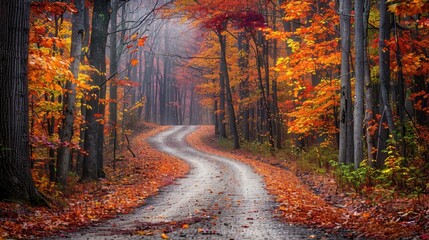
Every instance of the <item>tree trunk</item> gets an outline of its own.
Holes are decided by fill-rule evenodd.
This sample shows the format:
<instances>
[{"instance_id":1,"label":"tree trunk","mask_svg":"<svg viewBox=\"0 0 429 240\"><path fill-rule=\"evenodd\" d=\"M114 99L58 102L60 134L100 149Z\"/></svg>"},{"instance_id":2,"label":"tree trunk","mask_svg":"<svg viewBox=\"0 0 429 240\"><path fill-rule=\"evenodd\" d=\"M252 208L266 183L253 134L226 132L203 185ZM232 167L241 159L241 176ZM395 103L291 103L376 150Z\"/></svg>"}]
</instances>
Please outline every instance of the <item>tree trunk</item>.
<instances>
[{"instance_id":1,"label":"tree trunk","mask_svg":"<svg viewBox=\"0 0 429 240\"><path fill-rule=\"evenodd\" d=\"M87 128L85 132L85 139L84 148L87 154L84 158L83 163L82 179L85 180L96 179L103 176L102 170L103 156L103 145L104 138L103 129L103 125L98 122L95 114L100 114L99 99L103 92L96 89L91 91L91 96L87 103L91 107L86 111ZM108 10L109 0L95 0L94 3L91 40L89 59L90 64L99 71L92 74L93 86L100 86L105 80L106 65L105 56L105 51L107 36L107 31L109 20L109 15Z\"/></svg>"},{"instance_id":2,"label":"tree trunk","mask_svg":"<svg viewBox=\"0 0 429 240\"><path fill-rule=\"evenodd\" d=\"M279 110L278 103L278 94L277 79L278 75L275 71L272 80L272 111L274 118L274 122L273 131L275 136L275 140L277 149L281 149L282 147L282 122ZM273 65L274 67L277 63L278 45L277 39L273 39L272 41L273 49L272 53ZM277 11L275 7L273 10L273 29L277 31L277 26L276 28L277 22Z\"/></svg>"},{"instance_id":3,"label":"tree trunk","mask_svg":"<svg viewBox=\"0 0 429 240\"><path fill-rule=\"evenodd\" d=\"M374 153L373 155L374 142L374 138L370 130L373 124L372 121L374 117L373 102L373 86L371 82L370 72L369 67L369 62L367 49L368 43L368 24L370 9L370 0L365 0L364 7L364 19L363 17L364 25L363 23L364 31L364 71L365 93L365 102L366 100L365 109L365 114L366 134L367 156L368 165L373 167Z\"/></svg>"},{"instance_id":4,"label":"tree trunk","mask_svg":"<svg viewBox=\"0 0 429 240\"><path fill-rule=\"evenodd\" d=\"M0 200L24 202L30 203L34 205L46 205L46 202L36 188L32 179L30 167L29 144L28 91L28 82L27 75L28 69L29 23L30 5L29 1L23 0L17 0L13 1L5 0L0 0L0 7L1 11L0 18L0 23L2 27L0 30L0 101L0 114L1 118L0 125Z\"/></svg>"},{"instance_id":5,"label":"tree trunk","mask_svg":"<svg viewBox=\"0 0 429 240\"><path fill-rule=\"evenodd\" d=\"M145 62L144 66L145 66L144 78L145 92L146 99L145 108L145 121L149 121L153 120L152 111L152 101L153 97L152 88L152 80L154 64L154 54L147 52L144 53L145 58Z\"/></svg>"},{"instance_id":6,"label":"tree trunk","mask_svg":"<svg viewBox=\"0 0 429 240\"><path fill-rule=\"evenodd\" d=\"M238 62L240 69L240 73L243 77L240 82L239 86L240 90L240 103L241 101L240 109L242 122L242 126L241 126L243 137L246 141L250 141L249 128L249 104L247 103L249 96L249 68L248 70L249 61L248 57L249 53L249 45L248 41L245 37L245 32L239 33L238 38L238 49L240 53L239 56Z\"/></svg>"},{"instance_id":7,"label":"tree trunk","mask_svg":"<svg viewBox=\"0 0 429 240\"><path fill-rule=\"evenodd\" d=\"M380 0L380 11L379 42L379 56L380 78L380 87L382 103L383 107L385 111L390 135L394 136L394 139L396 139L395 134L395 130L392 110L389 99L390 72L390 51L389 47L386 43L390 38L390 15L387 10L387 0Z\"/></svg>"},{"instance_id":8,"label":"tree trunk","mask_svg":"<svg viewBox=\"0 0 429 240\"><path fill-rule=\"evenodd\" d=\"M223 73L223 67L222 62L223 60L221 58L220 63L219 84L220 88L219 95L219 108L218 115L219 133L220 137L225 138L227 138L225 122L225 78Z\"/></svg>"},{"instance_id":9,"label":"tree trunk","mask_svg":"<svg viewBox=\"0 0 429 240\"><path fill-rule=\"evenodd\" d=\"M339 151L339 162L348 163L352 163L353 159L353 123L352 100L351 94L350 71L350 62L349 64L350 56L350 24L351 4L351 0L340 0L340 23L341 45L341 90L340 113L340 128Z\"/></svg>"},{"instance_id":10,"label":"tree trunk","mask_svg":"<svg viewBox=\"0 0 429 240\"><path fill-rule=\"evenodd\" d=\"M90 11L88 7L84 7L84 36L82 42L82 56L84 56L86 56L87 52L83 49L88 47L89 45L90 33ZM85 155L80 150L77 158L76 169L77 174L81 174L83 166L83 160ZM80 140L79 145L80 149L84 149L85 129L84 130L85 126L83 123L80 128L79 136ZM86 116L86 102L85 98L82 98L81 101L81 108L80 108L82 116ZM80 61L85 61L85 57L83 57Z\"/></svg>"},{"instance_id":11,"label":"tree trunk","mask_svg":"<svg viewBox=\"0 0 429 240\"><path fill-rule=\"evenodd\" d=\"M365 48L364 41L364 21L363 23L364 15L364 8L363 1L355 1L355 66L355 94L354 117L354 160L354 168L357 169L363 159L363 146L362 139L364 104L364 70L365 66L364 57Z\"/></svg>"},{"instance_id":12,"label":"tree trunk","mask_svg":"<svg viewBox=\"0 0 429 240\"><path fill-rule=\"evenodd\" d=\"M265 127L267 128L269 136L269 141L270 151L274 152L274 146L273 129L270 102L268 98L269 92L269 83L264 87L263 79L262 75L262 71L261 69L264 64L265 66L265 72L268 67L268 63L264 63L263 54L259 50L258 46L258 42L254 36L253 38L256 48L256 58L258 77L258 82L259 88L261 92L261 97L259 103L258 109L260 113L258 117L260 121L259 130L259 136L261 144L263 139L261 133L263 133L262 135L265 135L263 121L264 119L266 123ZM265 73L265 79L268 79L268 73ZM266 46L261 46L264 48Z\"/></svg>"},{"instance_id":13,"label":"tree trunk","mask_svg":"<svg viewBox=\"0 0 429 240\"><path fill-rule=\"evenodd\" d=\"M117 42L117 34L116 32L118 27L117 22L118 6L119 2L116 0L112 0L112 9L110 25L110 31L112 32L109 37L110 37L110 74L111 76L118 71L118 65ZM116 146L117 144L117 140L115 137L117 134L117 101L118 89L115 81L111 81L110 85L110 89L109 96L110 94L109 113L110 113L109 120L112 127L113 137L111 137L110 144ZM115 153L116 148L112 149Z\"/></svg>"},{"instance_id":14,"label":"tree trunk","mask_svg":"<svg viewBox=\"0 0 429 240\"><path fill-rule=\"evenodd\" d=\"M236 149L240 148L238 130L237 130L235 113L234 110L232 99L232 95L230 86L228 69L227 65L226 56L226 36L219 33L218 32L218 36L221 47L221 73L225 81L226 97L227 106L229 119L230 130L233 137L233 141L234 149Z\"/></svg>"},{"instance_id":15,"label":"tree trunk","mask_svg":"<svg viewBox=\"0 0 429 240\"><path fill-rule=\"evenodd\" d=\"M397 104L397 113L399 117L400 125L399 133L398 138L398 142L400 147L401 155L406 158L407 146L405 139L406 134L405 117L405 94L406 96L405 87L405 81L403 71L402 59L402 55L398 39L400 37L400 31L398 34L399 29L396 23L396 19L394 19L394 31L396 50L396 59L398 71L397 72L397 98L395 99Z\"/></svg>"},{"instance_id":16,"label":"tree trunk","mask_svg":"<svg viewBox=\"0 0 429 240\"><path fill-rule=\"evenodd\" d=\"M64 104L63 111L64 119L61 131L61 142L62 144L58 150L57 169L57 180L62 186L66 186L71 156L71 142L73 134L73 128L75 111L76 97L76 84L71 81L67 81L66 86L67 91L64 97ZM75 5L77 12L73 16L71 52L70 54L73 59L70 69L75 79L78 79L79 69L81 57L82 42L84 30L84 0L76 0Z\"/></svg>"}]
</instances>

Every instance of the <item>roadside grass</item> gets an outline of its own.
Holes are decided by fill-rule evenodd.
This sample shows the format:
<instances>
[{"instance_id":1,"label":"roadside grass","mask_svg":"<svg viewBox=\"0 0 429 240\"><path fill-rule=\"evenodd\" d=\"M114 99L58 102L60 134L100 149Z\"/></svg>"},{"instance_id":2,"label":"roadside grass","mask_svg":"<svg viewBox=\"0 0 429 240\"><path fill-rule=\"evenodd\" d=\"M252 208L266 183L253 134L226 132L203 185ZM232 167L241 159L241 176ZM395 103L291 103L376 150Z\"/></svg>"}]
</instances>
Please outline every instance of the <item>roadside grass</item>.
<instances>
[{"instance_id":1,"label":"roadside grass","mask_svg":"<svg viewBox=\"0 0 429 240\"><path fill-rule=\"evenodd\" d=\"M279 210L283 219L288 223L302 224L307 226L323 228L330 232L342 231L348 229L353 231L348 233L350 238L363 237L371 239L427 239L429 227L429 197L425 194L418 199L407 197L396 196L386 189L374 188L365 190L369 193L365 196L356 193L349 188L340 188L335 180L334 171L339 168L331 169L329 162L337 161L337 156L334 149L324 148L313 148L303 151L291 148L278 151L272 155L267 146L253 143L242 143L242 149L233 150L228 140L219 140L214 136L212 126L203 126L197 131L188 137L188 142L197 149L242 161L252 166L257 172L263 176L268 190L275 198L279 205Z\"/></svg>"}]
</instances>

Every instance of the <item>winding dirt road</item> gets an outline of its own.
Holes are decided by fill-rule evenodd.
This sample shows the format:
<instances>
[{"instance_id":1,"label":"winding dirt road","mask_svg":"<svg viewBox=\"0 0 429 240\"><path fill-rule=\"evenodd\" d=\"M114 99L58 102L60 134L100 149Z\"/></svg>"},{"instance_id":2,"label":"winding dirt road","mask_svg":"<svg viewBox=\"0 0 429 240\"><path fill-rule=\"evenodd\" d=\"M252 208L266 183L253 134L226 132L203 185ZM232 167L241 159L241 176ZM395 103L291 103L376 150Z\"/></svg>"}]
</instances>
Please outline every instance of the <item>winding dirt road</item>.
<instances>
[{"instance_id":1,"label":"winding dirt road","mask_svg":"<svg viewBox=\"0 0 429 240\"><path fill-rule=\"evenodd\" d=\"M185 139L186 135L196 130L197 126L176 126L169 129L153 137L149 141L152 145L161 151L184 160L190 164L191 170L187 177L180 179L173 184L162 189L159 194L149 199L146 205L131 214L107 221L99 225L69 236L74 239L136 239L146 238L160 239L161 233L166 231L169 239L302 239L326 236L318 231L291 226L278 221L274 215L275 204L265 188L261 177L255 173L250 167L238 161L201 152L196 150L188 145Z\"/></svg>"}]
</instances>

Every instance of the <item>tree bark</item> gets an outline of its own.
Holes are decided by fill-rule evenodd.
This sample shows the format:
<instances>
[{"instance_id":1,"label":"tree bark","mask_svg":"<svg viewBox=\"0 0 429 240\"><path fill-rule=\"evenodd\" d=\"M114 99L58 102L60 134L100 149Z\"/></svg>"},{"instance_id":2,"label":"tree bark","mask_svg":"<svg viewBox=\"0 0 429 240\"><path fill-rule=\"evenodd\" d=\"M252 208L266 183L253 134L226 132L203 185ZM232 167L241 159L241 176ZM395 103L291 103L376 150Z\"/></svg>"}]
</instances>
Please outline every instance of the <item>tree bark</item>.
<instances>
[{"instance_id":1,"label":"tree bark","mask_svg":"<svg viewBox=\"0 0 429 240\"><path fill-rule=\"evenodd\" d=\"M76 99L76 84L71 81L67 81L66 86L67 92L64 97L64 104L63 111L64 119L61 131L61 142L62 144L58 150L57 169L57 181L64 187L66 186L72 150L70 144L72 139ZM70 69L75 79L78 79L80 61L82 56L81 52L84 29L83 23L84 17L84 0L76 0L75 5L77 12L73 16L71 52L70 54L73 59Z\"/></svg>"},{"instance_id":2,"label":"tree bark","mask_svg":"<svg viewBox=\"0 0 429 240\"><path fill-rule=\"evenodd\" d=\"M220 90L219 93L219 104L218 119L219 133L220 137L225 138L227 138L225 122L225 77L223 73L223 67L222 62L223 60L221 58L220 63L219 83ZM220 40L218 41L222 41L224 40Z\"/></svg>"},{"instance_id":3,"label":"tree bark","mask_svg":"<svg viewBox=\"0 0 429 240\"><path fill-rule=\"evenodd\" d=\"M95 89L90 92L91 96L87 103L91 107L86 111L87 128L85 132L85 139L84 148L87 153L83 160L82 180L93 180L103 176L102 170L103 156L103 144L104 138L103 129L103 125L98 122L95 114L100 114L100 109L99 98L102 94L102 90ZM105 80L106 67L105 52L109 19L108 7L109 5L109 0L95 0L94 3L91 40L89 59L89 63L99 71L92 74L93 86L99 87Z\"/></svg>"},{"instance_id":4,"label":"tree bark","mask_svg":"<svg viewBox=\"0 0 429 240\"><path fill-rule=\"evenodd\" d=\"M374 141L374 137L371 133L372 121L374 117L373 100L373 86L371 82L370 72L369 67L368 50L367 45L368 47L368 24L370 9L370 0L364 0L364 19L363 17L364 25L363 23L364 30L364 44L365 48L364 53L364 71L365 93L365 114L366 134L367 156L368 165L373 167L374 153L373 155Z\"/></svg>"},{"instance_id":5,"label":"tree bark","mask_svg":"<svg viewBox=\"0 0 429 240\"><path fill-rule=\"evenodd\" d=\"M239 85L240 99L241 105L240 103L241 120L242 126L241 126L243 137L246 141L250 141L249 118L249 104L247 103L249 96L249 68L248 70L249 61L248 57L249 53L249 45L248 38L247 40L244 31L243 33L239 33L238 38L238 43L239 57L238 62L240 69L240 73L243 77L241 80Z\"/></svg>"},{"instance_id":6,"label":"tree bark","mask_svg":"<svg viewBox=\"0 0 429 240\"><path fill-rule=\"evenodd\" d=\"M364 57L365 48L364 41L364 21L363 23L364 15L364 8L363 1L359 0L360 1L355 1L355 66L355 94L354 117L354 160L354 168L357 169L363 159L363 145L362 140L363 124L364 102L364 70L365 66Z\"/></svg>"},{"instance_id":7,"label":"tree bark","mask_svg":"<svg viewBox=\"0 0 429 240\"><path fill-rule=\"evenodd\" d=\"M340 0L340 24L341 46L341 89L340 112L340 128L339 151L339 162L348 163L352 163L353 159L353 123L352 100L351 94L350 71L350 24L351 4L351 0Z\"/></svg>"},{"instance_id":8,"label":"tree bark","mask_svg":"<svg viewBox=\"0 0 429 240\"><path fill-rule=\"evenodd\" d=\"M236 121L235 113L233 104L232 99L232 95L230 85L229 76L226 58L226 36L219 33L217 33L221 47L221 73L223 77L225 82L226 98L228 113L230 129L231 133L233 137L233 141L234 149L236 149L240 148L239 138Z\"/></svg>"},{"instance_id":9,"label":"tree bark","mask_svg":"<svg viewBox=\"0 0 429 240\"><path fill-rule=\"evenodd\" d=\"M390 19L390 15L387 10L387 0L380 0L380 15L379 38L379 56L380 78L380 87L382 103L383 107L386 112L386 117L389 129L389 133L395 138L395 129L394 125L392 108L389 99L390 72L390 51L389 47L386 43L390 38L390 26L391 28Z\"/></svg>"},{"instance_id":10,"label":"tree bark","mask_svg":"<svg viewBox=\"0 0 429 240\"><path fill-rule=\"evenodd\" d=\"M112 0L112 9L110 25L110 31L112 32L109 37L110 37L110 76L118 71L118 65L117 42L117 34L116 32L118 27L117 20L118 8L119 2L116 0ZM115 81L110 82L110 87L109 96L110 94L109 113L110 113L109 120L112 127L113 135L110 142L111 145L114 145L114 153L116 150L117 140L115 136L117 135L117 101L118 89Z\"/></svg>"},{"instance_id":11,"label":"tree bark","mask_svg":"<svg viewBox=\"0 0 429 240\"><path fill-rule=\"evenodd\" d=\"M0 0L0 7L1 11L0 18L0 62L0 114L1 118L0 125L0 200L14 201L30 203L33 205L46 205L46 202L36 188L33 181L30 168L29 144L28 91L28 81L27 76L28 68L29 26L30 2L27 0L17 0L13 1L5 0Z\"/></svg>"}]
</instances>

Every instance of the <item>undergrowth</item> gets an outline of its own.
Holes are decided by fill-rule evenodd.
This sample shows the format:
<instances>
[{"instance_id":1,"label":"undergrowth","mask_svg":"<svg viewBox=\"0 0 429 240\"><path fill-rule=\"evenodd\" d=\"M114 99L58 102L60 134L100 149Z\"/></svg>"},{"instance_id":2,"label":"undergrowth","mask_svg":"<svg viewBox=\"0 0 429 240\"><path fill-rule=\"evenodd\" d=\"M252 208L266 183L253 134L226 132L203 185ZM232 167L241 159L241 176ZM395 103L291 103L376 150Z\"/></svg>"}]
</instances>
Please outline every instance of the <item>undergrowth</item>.
<instances>
[{"instance_id":1,"label":"undergrowth","mask_svg":"<svg viewBox=\"0 0 429 240\"><path fill-rule=\"evenodd\" d=\"M353 164L338 163L338 151L334 148L330 146L313 146L306 148L298 148L291 145L286 145L281 149L277 149L274 153L270 151L268 143L248 142L243 141L240 146L250 153L263 158L274 157L284 164L293 162L299 172L311 172L317 174L330 174L334 178L337 185L343 192L351 191L357 194L370 197L375 192L383 192L384 195L392 196L394 195L412 197L418 197L422 194L427 192L429 188L429 182L428 163L416 160L410 164L393 149L393 144L386 149L387 157L384 168L376 168L368 165L368 161L364 160L358 169L354 169ZM222 149L230 150L234 149L231 139L219 138L218 143Z\"/></svg>"}]
</instances>

